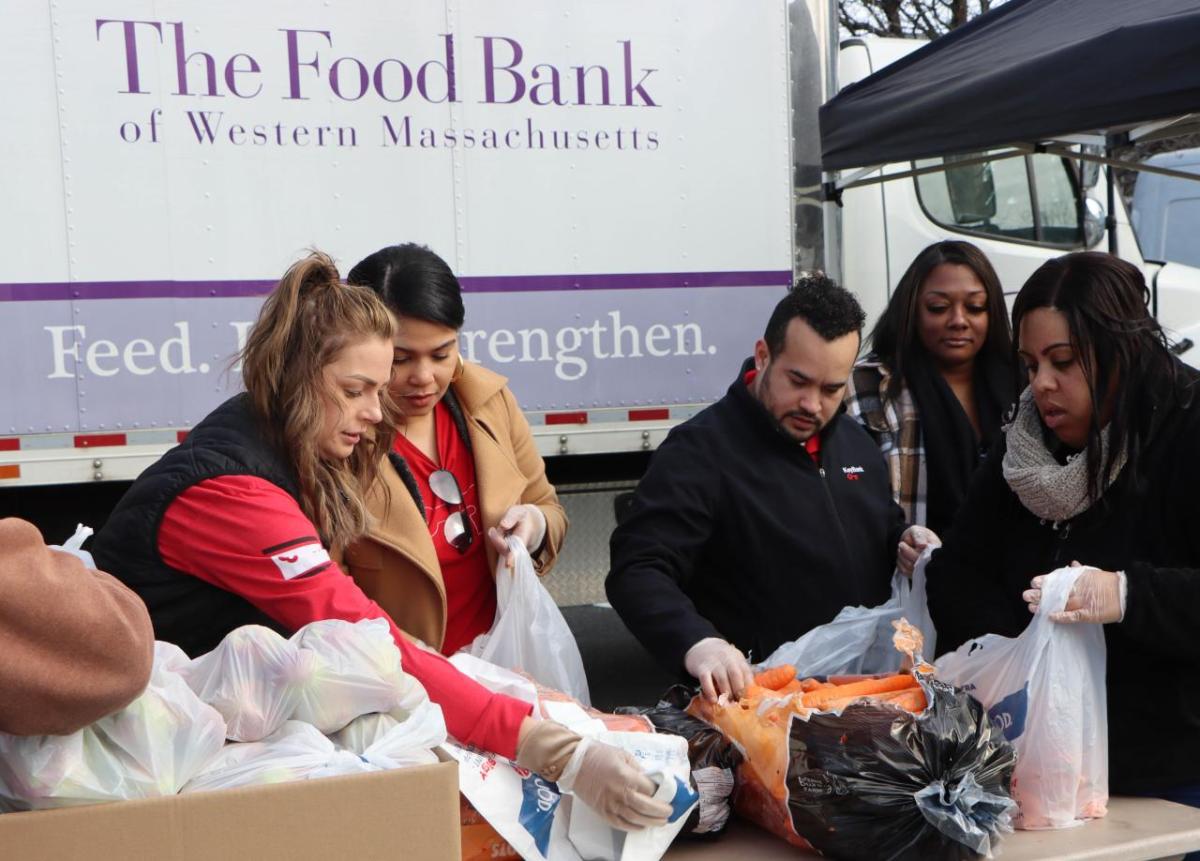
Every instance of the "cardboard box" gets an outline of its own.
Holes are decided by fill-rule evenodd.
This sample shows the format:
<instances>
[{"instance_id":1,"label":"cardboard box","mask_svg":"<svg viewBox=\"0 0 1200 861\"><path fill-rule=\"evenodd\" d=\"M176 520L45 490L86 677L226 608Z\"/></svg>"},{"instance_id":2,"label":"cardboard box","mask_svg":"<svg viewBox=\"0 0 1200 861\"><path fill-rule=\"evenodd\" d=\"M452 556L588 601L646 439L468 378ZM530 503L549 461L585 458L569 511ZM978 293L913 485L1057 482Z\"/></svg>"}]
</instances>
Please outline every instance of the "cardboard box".
<instances>
[{"instance_id":1,"label":"cardboard box","mask_svg":"<svg viewBox=\"0 0 1200 861\"><path fill-rule=\"evenodd\" d=\"M258 861L400 861L460 861L458 763L444 760L438 764L374 773L54 810L0 815L0 858L13 861Z\"/></svg>"}]
</instances>

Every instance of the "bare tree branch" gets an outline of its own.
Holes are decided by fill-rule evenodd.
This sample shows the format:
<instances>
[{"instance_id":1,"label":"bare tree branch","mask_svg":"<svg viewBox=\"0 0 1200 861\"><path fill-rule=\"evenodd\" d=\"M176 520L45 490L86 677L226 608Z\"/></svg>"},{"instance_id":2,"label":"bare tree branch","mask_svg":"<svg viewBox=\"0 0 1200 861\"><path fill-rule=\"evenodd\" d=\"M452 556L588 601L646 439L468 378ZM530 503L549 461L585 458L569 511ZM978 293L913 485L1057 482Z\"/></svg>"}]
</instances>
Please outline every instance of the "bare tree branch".
<instances>
[{"instance_id":1,"label":"bare tree branch","mask_svg":"<svg viewBox=\"0 0 1200 861\"><path fill-rule=\"evenodd\" d=\"M869 34L881 36L935 38L962 25L972 18L1001 4L1005 0L839 0L839 20L844 30L851 34Z\"/></svg>"}]
</instances>

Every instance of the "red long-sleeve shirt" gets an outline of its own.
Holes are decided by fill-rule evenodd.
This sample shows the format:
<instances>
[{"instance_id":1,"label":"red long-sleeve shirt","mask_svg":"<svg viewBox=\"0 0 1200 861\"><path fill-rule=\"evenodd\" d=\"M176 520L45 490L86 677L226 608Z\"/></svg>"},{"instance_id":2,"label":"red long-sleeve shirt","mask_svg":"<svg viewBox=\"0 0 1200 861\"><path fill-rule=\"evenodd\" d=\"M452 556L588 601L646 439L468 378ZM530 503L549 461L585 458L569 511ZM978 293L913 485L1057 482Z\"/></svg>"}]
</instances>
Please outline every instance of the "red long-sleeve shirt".
<instances>
[{"instance_id":1,"label":"red long-sleeve shirt","mask_svg":"<svg viewBox=\"0 0 1200 861\"><path fill-rule=\"evenodd\" d=\"M240 596L291 631L313 621L334 618L354 621L370 618L387 618L402 658L402 666L425 685L431 699L442 707L450 735L463 742L510 758L514 757L520 723L531 711L530 704L491 692L461 673L441 656L419 648L405 637L390 618L328 556L313 525L290 495L274 484L254 476L222 476L195 484L177 497L167 509L158 534L158 549L166 564Z\"/></svg>"}]
</instances>

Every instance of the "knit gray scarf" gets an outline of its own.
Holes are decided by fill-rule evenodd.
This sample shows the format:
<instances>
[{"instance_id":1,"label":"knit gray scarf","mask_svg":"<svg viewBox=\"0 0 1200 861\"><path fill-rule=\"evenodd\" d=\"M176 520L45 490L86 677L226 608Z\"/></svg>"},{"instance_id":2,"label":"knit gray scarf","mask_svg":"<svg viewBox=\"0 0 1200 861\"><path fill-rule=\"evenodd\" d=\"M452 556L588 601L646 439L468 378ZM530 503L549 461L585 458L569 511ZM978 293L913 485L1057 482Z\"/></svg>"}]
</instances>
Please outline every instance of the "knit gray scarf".
<instances>
[{"instance_id":1,"label":"knit gray scarf","mask_svg":"<svg viewBox=\"0 0 1200 861\"><path fill-rule=\"evenodd\" d=\"M1007 447L1002 463L1003 476L1010 487L1027 509L1043 520L1058 522L1069 520L1089 508L1086 451L1070 456L1065 465L1059 464L1043 441L1040 419L1030 389L1026 388L1021 394L1015 419L1005 430ZM1122 451L1114 463L1103 489L1107 489L1118 476L1126 461L1126 452ZM1101 432L1101 464L1107 456L1110 430L1106 426Z\"/></svg>"}]
</instances>

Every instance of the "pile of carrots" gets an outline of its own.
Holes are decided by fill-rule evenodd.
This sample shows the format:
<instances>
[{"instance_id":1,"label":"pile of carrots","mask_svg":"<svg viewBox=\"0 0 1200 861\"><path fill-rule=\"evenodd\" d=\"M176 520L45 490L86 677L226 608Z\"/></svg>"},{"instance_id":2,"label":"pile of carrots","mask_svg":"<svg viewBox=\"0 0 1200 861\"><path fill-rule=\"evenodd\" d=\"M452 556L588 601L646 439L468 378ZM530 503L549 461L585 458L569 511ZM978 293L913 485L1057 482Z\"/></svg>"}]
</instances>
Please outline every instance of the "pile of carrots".
<instances>
[{"instance_id":1,"label":"pile of carrots","mask_svg":"<svg viewBox=\"0 0 1200 861\"><path fill-rule=\"evenodd\" d=\"M814 711L839 711L851 703L862 700L879 703L890 703L915 714L923 712L927 704L925 695L912 674L906 672L880 677L832 677L826 682L811 678L797 679L795 667L788 665L782 665L762 671L755 675L753 685L747 687L740 700L743 706L756 704L766 698L775 699L790 697L793 710L799 713Z\"/></svg>"}]
</instances>

